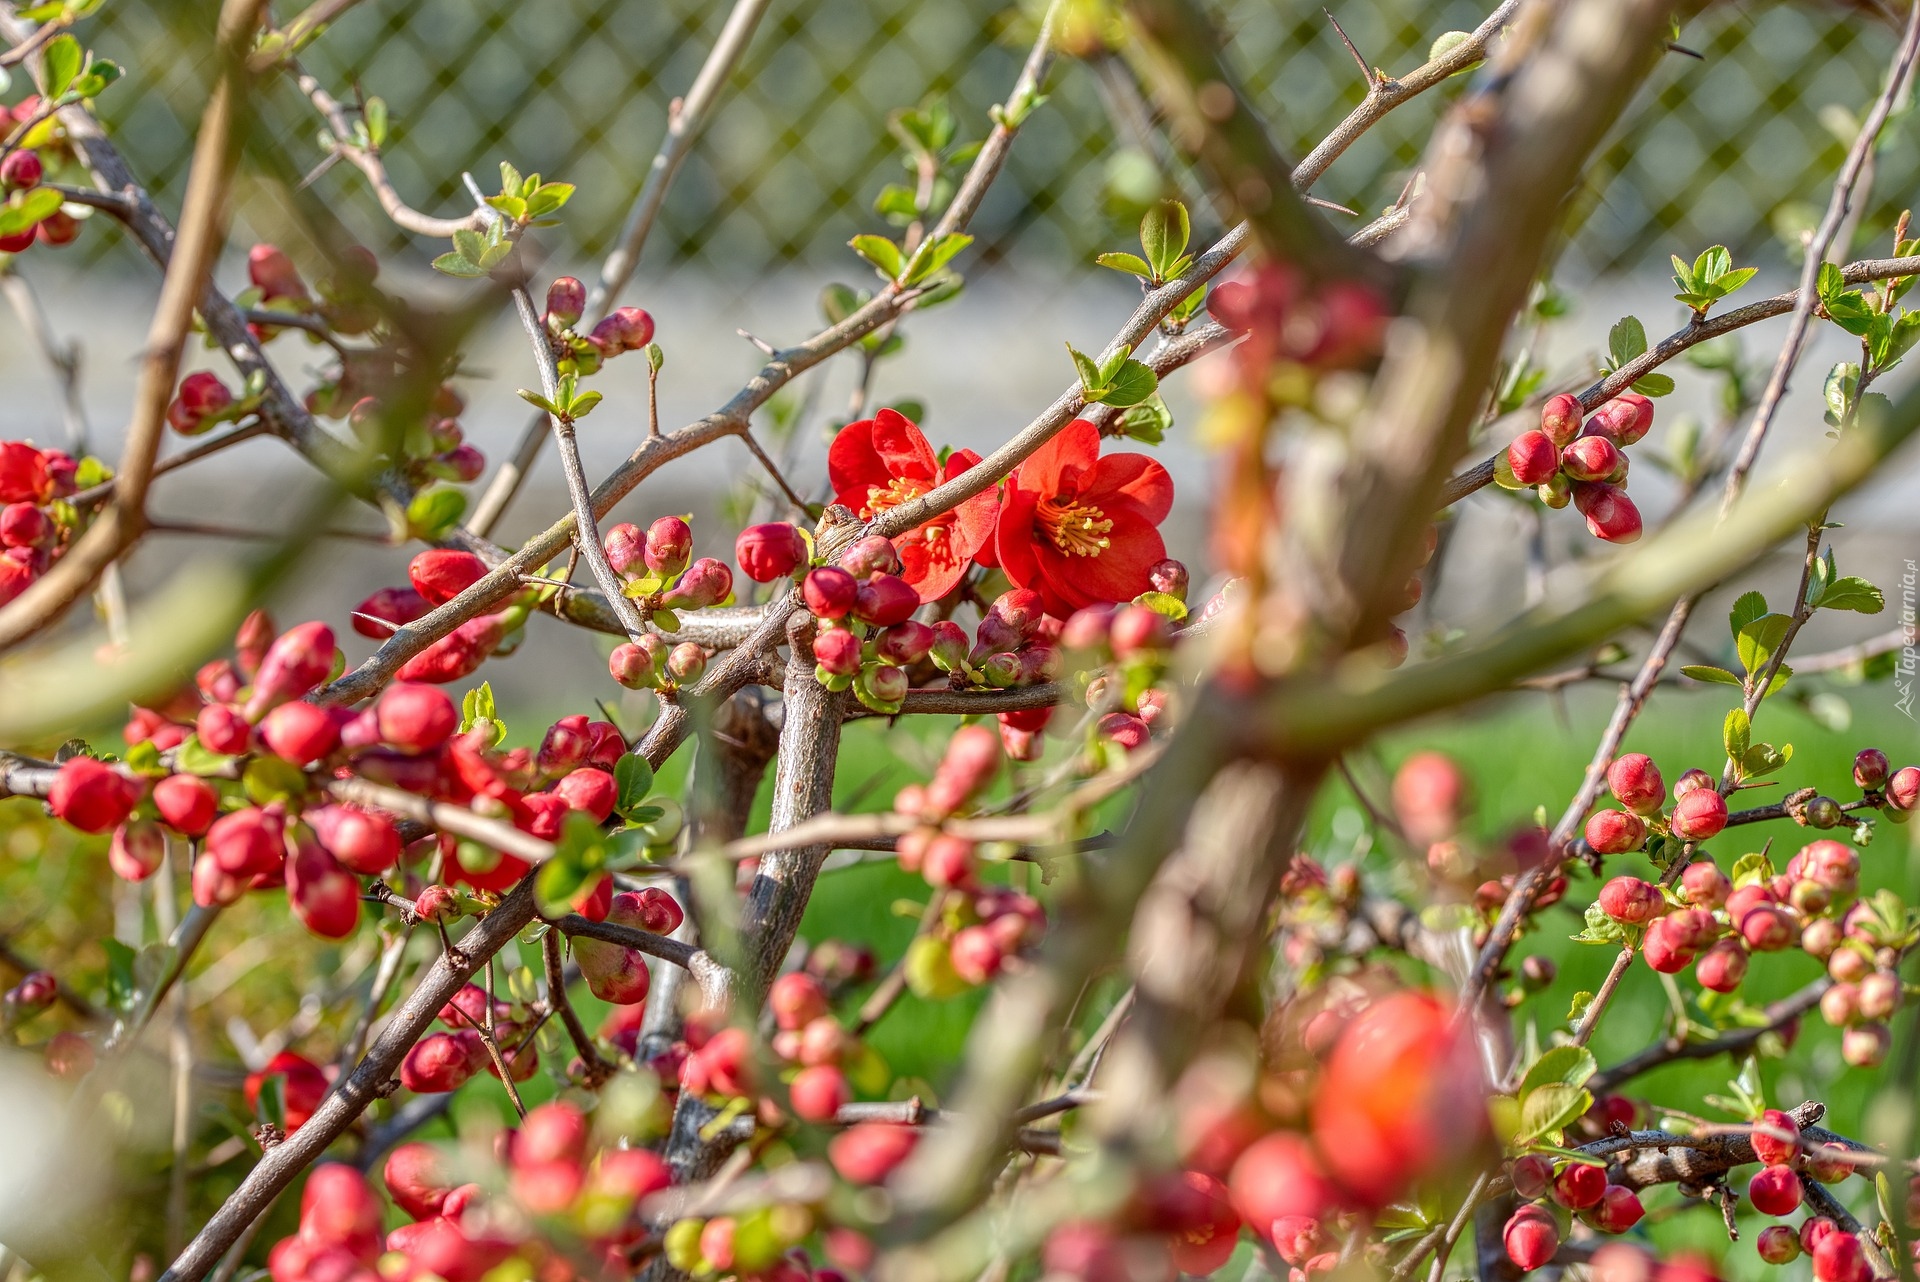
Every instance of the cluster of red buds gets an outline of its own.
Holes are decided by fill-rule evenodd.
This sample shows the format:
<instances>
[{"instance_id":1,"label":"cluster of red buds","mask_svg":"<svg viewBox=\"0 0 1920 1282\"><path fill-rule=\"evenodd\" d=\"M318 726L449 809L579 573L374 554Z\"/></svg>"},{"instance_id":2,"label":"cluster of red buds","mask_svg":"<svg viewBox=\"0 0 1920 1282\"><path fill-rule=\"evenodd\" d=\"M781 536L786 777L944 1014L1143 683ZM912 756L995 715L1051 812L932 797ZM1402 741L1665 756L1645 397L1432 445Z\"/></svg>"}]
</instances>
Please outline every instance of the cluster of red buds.
<instances>
[{"instance_id":1,"label":"cluster of red buds","mask_svg":"<svg viewBox=\"0 0 1920 1282\"><path fill-rule=\"evenodd\" d=\"M893 543L878 535L856 541L832 564L808 568L801 585L803 601L820 626L812 644L816 678L830 690L852 690L860 703L880 713L898 712L912 683L911 668L934 655L940 638L939 625L928 625L911 618L921 603L918 591L900 575L902 565ZM749 526L740 537L739 552L743 571L767 581L807 565L805 544L791 525ZM791 542L781 531L793 531Z\"/></svg>"},{"instance_id":2,"label":"cluster of red buds","mask_svg":"<svg viewBox=\"0 0 1920 1282\"><path fill-rule=\"evenodd\" d=\"M27 441L0 441L0 606L18 596L58 558L75 534L76 512L64 500L79 491L80 464L63 450L38 448ZM109 473L90 461L88 465L104 479Z\"/></svg>"},{"instance_id":3,"label":"cluster of red buds","mask_svg":"<svg viewBox=\"0 0 1920 1282\"><path fill-rule=\"evenodd\" d=\"M692 558L692 531L685 518L670 515L653 521L645 532L625 522L607 529L602 541L610 565L623 581L625 593L636 600L653 625L669 633L679 629L681 613L728 604L733 598L733 575L726 563L714 558ZM609 656L609 670L616 682L630 689L652 689L668 695L699 679L711 654L693 641L674 644L649 633L636 642L621 643Z\"/></svg>"},{"instance_id":4,"label":"cluster of red buds","mask_svg":"<svg viewBox=\"0 0 1920 1282\"><path fill-rule=\"evenodd\" d=\"M1562 1238L1561 1212L1575 1213L1591 1228L1608 1235L1627 1232L1642 1219L1646 1211L1633 1189L1610 1182L1604 1165L1577 1159L1564 1160L1557 1172L1551 1159L1539 1154L1526 1154L1516 1158L1508 1169L1514 1193L1523 1203L1510 1215L1502 1234L1508 1256L1523 1272L1539 1268L1554 1258Z\"/></svg>"},{"instance_id":5,"label":"cluster of red buds","mask_svg":"<svg viewBox=\"0 0 1920 1282\"><path fill-rule=\"evenodd\" d=\"M1728 874L1701 851L1692 856L1672 891L1631 875L1615 876L1600 889L1596 911L1637 940L1650 968L1672 974L1692 965L1702 987L1724 993L1741 987L1753 954L1797 948L1826 964L1834 984L1823 997L1820 1010L1829 1023L1843 1028L1842 1056L1852 1066L1873 1067L1885 1059L1891 1040L1887 1022L1901 1002L1902 986L1897 971L1907 915L1905 905L1890 890L1859 898L1860 855L1840 841L1819 838L1798 851L1778 873L1764 853L1743 856ZM1614 762L1607 773L1611 790L1626 809L1601 811L1588 822L1585 838L1599 854L1614 855L1641 848L1650 826L1689 842L1706 840L1725 828L1726 802L1703 771L1691 770L1675 783L1676 804L1664 824L1659 816L1667 793L1656 765L1643 754L1627 754ZM1889 772L1884 753L1866 748L1855 757L1855 781L1891 815L1909 813L1920 794L1920 767ZM1808 814L1824 799L1837 823L1840 808L1828 799L1814 798L1801 808ZM1808 818L1809 826L1831 826Z\"/></svg>"},{"instance_id":6,"label":"cluster of red buds","mask_svg":"<svg viewBox=\"0 0 1920 1282\"><path fill-rule=\"evenodd\" d=\"M58 192L42 185L52 170L68 164L72 159L56 120L51 118L29 125L41 111L42 99L31 95L10 109L0 105L0 137L9 137L19 130L27 129L0 163L0 215L5 215L9 230L0 235L0 256L22 254L37 242L54 248L72 243L79 234L81 220L68 212Z\"/></svg>"},{"instance_id":7,"label":"cluster of red buds","mask_svg":"<svg viewBox=\"0 0 1920 1282\"><path fill-rule=\"evenodd\" d=\"M1502 483L1515 488L1534 487L1549 508L1564 508L1570 501L1585 518L1591 535L1606 542L1632 543L1642 535L1642 516L1627 495L1628 461L1625 451L1646 436L1654 421L1654 404L1645 396L1629 391L1602 404L1583 424L1584 410L1578 397L1567 392L1550 398L1542 408L1541 427L1521 434L1495 464Z\"/></svg>"},{"instance_id":8,"label":"cluster of red buds","mask_svg":"<svg viewBox=\"0 0 1920 1282\"><path fill-rule=\"evenodd\" d=\"M396 629L419 620L435 608L449 602L488 574L490 568L477 554L455 549L430 549L415 556L408 566L409 586L381 588L356 605L350 621L355 632L382 641ZM496 611L475 616L409 659L396 673L399 681L445 684L470 676L490 657L512 651L530 613L535 590L527 590Z\"/></svg>"},{"instance_id":9,"label":"cluster of red buds","mask_svg":"<svg viewBox=\"0 0 1920 1282\"><path fill-rule=\"evenodd\" d=\"M561 374L593 375L605 361L626 352L645 349L651 344L655 330L654 321L647 311L634 307L619 307L600 320L589 333L581 334L574 328L582 320L587 304L587 289L579 279L559 276L549 286L545 302L544 325Z\"/></svg>"},{"instance_id":10,"label":"cluster of red buds","mask_svg":"<svg viewBox=\"0 0 1920 1282\"><path fill-rule=\"evenodd\" d=\"M350 336L364 334L375 328L381 314L372 289L379 273L378 259L362 246L348 246L335 262L333 273L310 290L290 256L274 245L263 243L252 246L248 259L250 287L235 298L236 305L250 310L319 317L335 335ZM254 321L248 326L257 339L268 342L289 327ZM312 345L323 341L319 335L301 326Z\"/></svg>"}]
</instances>

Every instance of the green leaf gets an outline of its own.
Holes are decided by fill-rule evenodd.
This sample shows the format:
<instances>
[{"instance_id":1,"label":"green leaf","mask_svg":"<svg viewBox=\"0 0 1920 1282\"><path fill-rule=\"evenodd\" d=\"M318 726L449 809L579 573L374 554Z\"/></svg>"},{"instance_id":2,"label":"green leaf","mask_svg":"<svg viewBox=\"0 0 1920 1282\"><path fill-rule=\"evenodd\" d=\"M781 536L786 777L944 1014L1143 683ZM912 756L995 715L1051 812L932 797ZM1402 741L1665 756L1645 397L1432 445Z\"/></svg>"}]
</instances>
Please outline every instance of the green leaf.
<instances>
[{"instance_id":1,"label":"green leaf","mask_svg":"<svg viewBox=\"0 0 1920 1282\"><path fill-rule=\"evenodd\" d=\"M631 822L647 822L635 816L654 785L655 773L646 759L632 752L620 757L615 767L614 774L617 787L616 811Z\"/></svg>"},{"instance_id":2,"label":"green leaf","mask_svg":"<svg viewBox=\"0 0 1920 1282\"><path fill-rule=\"evenodd\" d=\"M221 775L237 759L232 755L216 753L205 747L195 735L190 734L175 749L175 765L178 772L204 776Z\"/></svg>"},{"instance_id":3,"label":"green leaf","mask_svg":"<svg viewBox=\"0 0 1920 1282\"><path fill-rule=\"evenodd\" d=\"M1738 676L1722 668L1706 665L1686 665L1681 668L1682 674L1695 680L1710 683L1742 687L1743 683Z\"/></svg>"},{"instance_id":4,"label":"green leaf","mask_svg":"<svg viewBox=\"0 0 1920 1282\"><path fill-rule=\"evenodd\" d=\"M1184 254L1190 239L1190 220L1185 206L1177 200L1162 200L1149 207L1140 223L1140 239L1147 261L1153 265L1156 279L1165 279L1177 273L1176 262Z\"/></svg>"},{"instance_id":5,"label":"green leaf","mask_svg":"<svg viewBox=\"0 0 1920 1282\"><path fill-rule=\"evenodd\" d=\"M1731 636L1737 637L1745 627L1768 613L1767 603L1763 595L1757 591L1750 591L1739 597L1731 608L1729 618Z\"/></svg>"},{"instance_id":6,"label":"green leaf","mask_svg":"<svg viewBox=\"0 0 1920 1282\"><path fill-rule=\"evenodd\" d=\"M1650 397L1661 397L1669 395L1675 390L1675 382L1670 376L1656 372L1651 372L1634 381L1631 386L1634 391Z\"/></svg>"},{"instance_id":7,"label":"green leaf","mask_svg":"<svg viewBox=\"0 0 1920 1282\"><path fill-rule=\"evenodd\" d=\"M1771 744L1752 745L1739 760L1741 775L1745 778L1757 778L1774 772L1785 766L1792 758L1792 745L1788 744L1775 749Z\"/></svg>"},{"instance_id":8,"label":"green leaf","mask_svg":"<svg viewBox=\"0 0 1920 1282\"><path fill-rule=\"evenodd\" d=\"M1724 298L1748 283L1757 273L1758 269L1753 267L1744 267L1725 272L1715 283L1716 297Z\"/></svg>"},{"instance_id":9,"label":"green leaf","mask_svg":"<svg viewBox=\"0 0 1920 1282\"><path fill-rule=\"evenodd\" d=\"M107 990L108 1004L117 1010L130 1010L137 995L137 985L135 975L136 950L119 940L110 937L102 939L101 945L107 956Z\"/></svg>"},{"instance_id":10,"label":"green leaf","mask_svg":"<svg viewBox=\"0 0 1920 1282\"><path fill-rule=\"evenodd\" d=\"M1735 761L1740 761L1748 751L1751 729L1750 720L1743 708L1735 708L1728 713L1723 724L1723 743L1727 757Z\"/></svg>"},{"instance_id":11,"label":"green leaf","mask_svg":"<svg viewBox=\"0 0 1920 1282\"><path fill-rule=\"evenodd\" d=\"M1610 917L1595 902L1590 904L1585 911L1585 928L1580 934L1570 937L1575 942L1595 944L1616 943L1624 939L1624 928Z\"/></svg>"},{"instance_id":12,"label":"green leaf","mask_svg":"<svg viewBox=\"0 0 1920 1282\"><path fill-rule=\"evenodd\" d=\"M556 212L569 202L576 189L574 184L559 182L542 184L527 200L528 217L540 217Z\"/></svg>"},{"instance_id":13,"label":"green leaf","mask_svg":"<svg viewBox=\"0 0 1920 1282\"><path fill-rule=\"evenodd\" d=\"M375 150L380 149L388 138L390 121L388 106L381 97L370 97L365 102L363 108L363 118L366 128L370 146Z\"/></svg>"},{"instance_id":14,"label":"green leaf","mask_svg":"<svg viewBox=\"0 0 1920 1282\"><path fill-rule=\"evenodd\" d=\"M1153 591L1148 591L1134 598L1133 604L1144 606L1176 623L1185 619L1188 615L1188 610L1184 602L1169 594Z\"/></svg>"},{"instance_id":15,"label":"green leaf","mask_svg":"<svg viewBox=\"0 0 1920 1282\"><path fill-rule=\"evenodd\" d=\"M1157 394L1146 402L1129 408L1115 420L1114 428L1117 435L1152 445L1157 445L1163 442L1167 430L1172 426L1173 416Z\"/></svg>"},{"instance_id":16,"label":"green leaf","mask_svg":"<svg viewBox=\"0 0 1920 1282\"><path fill-rule=\"evenodd\" d=\"M1872 583L1857 576L1847 576L1834 581L1821 593L1816 603L1819 608L1846 610L1867 614L1877 614L1885 608L1884 594Z\"/></svg>"},{"instance_id":17,"label":"green leaf","mask_svg":"<svg viewBox=\"0 0 1920 1282\"><path fill-rule=\"evenodd\" d=\"M534 406L557 416L561 411L542 394L526 388L518 388L515 392L519 397Z\"/></svg>"},{"instance_id":18,"label":"green leaf","mask_svg":"<svg viewBox=\"0 0 1920 1282\"><path fill-rule=\"evenodd\" d=\"M916 253L911 263L905 284L909 287L920 284L942 268L973 242L973 236L963 233L949 232L926 243Z\"/></svg>"},{"instance_id":19,"label":"green leaf","mask_svg":"<svg viewBox=\"0 0 1920 1282\"><path fill-rule=\"evenodd\" d=\"M1100 393L1106 391L1106 384L1102 381L1100 368L1092 358L1080 352L1069 343L1068 349L1076 368L1084 392L1088 401L1098 401Z\"/></svg>"},{"instance_id":20,"label":"green leaf","mask_svg":"<svg viewBox=\"0 0 1920 1282\"><path fill-rule=\"evenodd\" d=\"M1530 1140L1556 1134L1585 1114L1592 1106L1592 1096L1585 1088L1564 1083L1549 1083L1526 1095L1521 1104L1519 1133L1515 1140Z\"/></svg>"},{"instance_id":21,"label":"green leaf","mask_svg":"<svg viewBox=\"0 0 1920 1282\"><path fill-rule=\"evenodd\" d=\"M44 63L45 97L50 100L57 100L65 94L81 71L84 64L84 54L78 41L70 34L61 34L48 43L43 54Z\"/></svg>"},{"instance_id":22,"label":"green leaf","mask_svg":"<svg viewBox=\"0 0 1920 1282\"><path fill-rule=\"evenodd\" d=\"M435 486L417 493L408 506L407 515L409 530L413 537L428 541L435 541L442 537L458 523L467 509L467 497L463 491L448 486Z\"/></svg>"},{"instance_id":23,"label":"green leaf","mask_svg":"<svg viewBox=\"0 0 1920 1282\"><path fill-rule=\"evenodd\" d=\"M873 202L873 211L898 225L904 226L919 217L922 213L913 190L901 184L887 184Z\"/></svg>"},{"instance_id":24,"label":"green leaf","mask_svg":"<svg viewBox=\"0 0 1920 1282\"><path fill-rule=\"evenodd\" d=\"M1097 255L1094 261L1098 265L1131 274L1144 279L1152 279L1153 269L1145 260L1134 254L1121 252L1110 252Z\"/></svg>"},{"instance_id":25,"label":"green leaf","mask_svg":"<svg viewBox=\"0 0 1920 1282\"><path fill-rule=\"evenodd\" d=\"M502 161L499 167L502 183L502 194L516 194L524 183L523 175L512 164Z\"/></svg>"},{"instance_id":26,"label":"green leaf","mask_svg":"<svg viewBox=\"0 0 1920 1282\"><path fill-rule=\"evenodd\" d=\"M1673 266L1673 279L1683 292L1682 302L1688 298L1700 296L1700 287L1693 270L1683 259L1676 255L1670 255L1670 260Z\"/></svg>"},{"instance_id":27,"label":"green leaf","mask_svg":"<svg viewBox=\"0 0 1920 1282\"><path fill-rule=\"evenodd\" d=\"M488 245L487 238L477 231L465 228L454 231L451 239L455 249L466 261L478 265L481 261Z\"/></svg>"},{"instance_id":28,"label":"green leaf","mask_svg":"<svg viewBox=\"0 0 1920 1282\"><path fill-rule=\"evenodd\" d=\"M0 236L10 236L31 229L59 210L64 202L59 192L49 187L38 187L28 191L15 193L0 209Z\"/></svg>"},{"instance_id":29,"label":"green leaf","mask_svg":"<svg viewBox=\"0 0 1920 1282\"><path fill-rule=\"evenodd\" d=\"M1622 366L1647 351L1647 340L1644 326L1636 317L1628 316L1623 318L1613 326L1609 334L1609 349L1615 368Z\"/></svg>"},{"instance_id":30,"label":"green leaf","mask_svg":"<svg viewBox=\"0 0 1920 1282\"><path fill-rule=\"evenodd\" d=\"M1757 885L1769 880L1776 874L1770 861L1764 853L1752 852L1739 857L1729 870L1729 878L1736 889L1750 885Z\"/></svg>"},{"instance_id":31,"label":"green leaf","mask_svg":"<svg viewBox=\"0 0 1920 1282\"><path fill-rule=\"evenodd\" d=\"M1830 262L1823 262L1817 272L1816 291L1823 304L1837 298L1847 290L1844 277L1838 266Z\"/></svg>"},{"instance_id":32,"label":"green leaf","mask_svg":"<svg viewBox=\"0 0 1920 1282\"><path fill-rule=\"evenodd\" d=\"M1731 269L1731 258L1727 249L1720 245L1715 245L1702 253L1694 262L1693 273L1696 280L1703 284L1714 284Z\"/></svg>"},{"instance_id":33,"label":"green leaf","mask_svg":"<svg viewBox=\"0 0 1920 1282\"><path fill-rule=\"evenodd\" d=\"M261 755L250 759L243 773L242 784L248 798L258 805L264 806L277 801L286 802L304 795L308 786L304 772L291 762L277 756Z\"/></svg>"},{"instance_id":34,"label":"green leaf","mask_svg":"<svg viewBox=\"0 0 1920 1282\"><path fill-rule=\"evenodd\" d=\"M1122 364L1109 385L1098 399L1103 403L1119 407L1138 405L1154 395L1157 388L1157 377L1150 367L1139 361L1128 359Z\"/></svg>"},{"instance_id":35,"label":"green leaf","mask_svg":"<svg viewBox=\"0 0 1920 1282\"><path fill-rule=\"evenodd\" d=\"M432 261L431 266L441 273L460 278L478 278L487 275L486 270L469 261L457 251L441 254Z\"/></svg>"},{"instance_id":36,"label":"green leaf","mask_svg":"<svg viewBox=\"0 0 1920 1282\"><path fill-rule=\"evenodd\" d=\"M898 280L905 264L900 247L888 238L873 234L862 234L853 237L849 244L852 249L890 280Z\"/></svg>"},{"instance_id":37,"label":"green leaf","mask_svg":"<svg viewBox=\"0 0 1920 1282\"><path fill-rule=\"evenodd\" d=\"M1582 1087L1598 1070L1597 1060L1587 1048L1568 1045L1555 1047L1544 1052L1527 1071L1519 1089L1519 1094L1523 1101L1531 1092L1549 1084Z\"/></svg>"},{"instance_id":38,"label":"green leaf","mask_svg":"<svg viewBox=\"0 0 1920 1282\"><path fill-rule=\"evenodd\" d=\"M597 390L589 390L579 394L568 405L567 416L575 421L588 415L603 399L603 394Z\"/></svg>"},{"instance_id":39,"label":"green leaf","mask_svg":"<svg viewBox=\"0 0 1920 1282\"><path fill-rule=\"evenodd\" d=\"M1791 620L1786 614L1768 613L1740 628L1736 636L1736 647L1739 659L1749 676L1763 669L1786 636Z\"/></svg>"},{"instance_id":40,"label":"green leaf","mask_svg":"<svg viewBox=\"0 0 1920 1282\"><path fill-rule=\"evenodd\" d=\"M823 317L829 324L838 324L856 311L868 299L867 295L843 284L833 283L823 287L819 297L819 303Z\"/></svg>"}]
</instances>

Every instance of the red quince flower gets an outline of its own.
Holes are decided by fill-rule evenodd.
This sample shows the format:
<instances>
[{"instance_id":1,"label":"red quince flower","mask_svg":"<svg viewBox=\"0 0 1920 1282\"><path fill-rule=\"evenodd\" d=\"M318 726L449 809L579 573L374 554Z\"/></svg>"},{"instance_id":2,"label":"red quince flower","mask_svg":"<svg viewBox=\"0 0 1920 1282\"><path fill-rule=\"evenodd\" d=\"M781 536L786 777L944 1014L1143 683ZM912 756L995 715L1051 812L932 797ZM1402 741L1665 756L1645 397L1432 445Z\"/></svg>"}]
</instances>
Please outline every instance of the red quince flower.
<instances>
[{"instance_id":1,"label":"red quince flower","mask_svg":"<svg viewBox=\"0 0 1920 1282\"><path fill-rule=\"evenodd\" d=\"M1063 619L1090 605L1130 600L1151 588L1149 571L1167 555L1158 527L1168 514L1173 498L1173 482L1163 466L1143 454L1125 453L1101 456L1099 432L1090 421L1076 420L1026 460L1010 476L998 519L996 544L1000 564L1014 585L1039 592L1048 614Z\"/></svg>"},{"instance_id":2,"label":"red quince flower","mask_svg":"<svg viewBox=\"0 0 1920 1282\"><path fill-rule=\"evenodd\" d=\"M952 452L943 467L923 432L912 422L892 409L881 409L874 419L853 422L841 429L829 450L828 469L835 502L846 506L866 520L929 491L979 462L980 456L969 449ZM915 588L922 602L937 601L957 585L970 563L992 540L1000 500L989 490L891 540L904 566L902 577Z\"/></svg>"}]
</instances>

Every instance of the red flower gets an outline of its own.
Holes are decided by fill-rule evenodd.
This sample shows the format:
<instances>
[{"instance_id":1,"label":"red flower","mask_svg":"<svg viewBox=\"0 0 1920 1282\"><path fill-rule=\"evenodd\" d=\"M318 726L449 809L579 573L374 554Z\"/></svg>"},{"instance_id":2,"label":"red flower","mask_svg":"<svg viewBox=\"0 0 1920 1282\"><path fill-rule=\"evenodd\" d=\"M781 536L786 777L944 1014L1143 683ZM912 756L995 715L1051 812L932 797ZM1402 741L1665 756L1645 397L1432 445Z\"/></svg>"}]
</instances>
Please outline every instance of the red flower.
<instances>
[{"instance_id":1,"label":"red flower","mask_svg":"<svg viewBox=\"0 0 1920 1282\"><path fill-rule=\"evenodd\" d=\"M1172 479L1161 465L1144 455L1129 453L1101 456L1098 430L1087 420L1076 420L1021 464L1009 479L997 524L997 548L1000 564L1014 585L1040 592L1048 614L1063 619L1090 605L1130 600L1151 588L1149 572L1167 553L1157 527L1170 511L1173 493Z\"/></svg>"},{"instance_id":2,"label":"red flower","mask_svg":"<svg viewBox=\"0 0 1920 1282\"><path fill-rule=\"evenodd\" d=\"M874 419L851 422L839 432L829 451L828 469L835 502L847 506L865 520L927 492L979 462L979 456L971 450L954 451L942 467L926 437L916 425L892 409L882 409ZM892 540L905 569L902 576L914 587L923 603L940 599L959 582L969 563L992 541L998 498L990 491L976 496Z\"/></svg>"}]
</instances>

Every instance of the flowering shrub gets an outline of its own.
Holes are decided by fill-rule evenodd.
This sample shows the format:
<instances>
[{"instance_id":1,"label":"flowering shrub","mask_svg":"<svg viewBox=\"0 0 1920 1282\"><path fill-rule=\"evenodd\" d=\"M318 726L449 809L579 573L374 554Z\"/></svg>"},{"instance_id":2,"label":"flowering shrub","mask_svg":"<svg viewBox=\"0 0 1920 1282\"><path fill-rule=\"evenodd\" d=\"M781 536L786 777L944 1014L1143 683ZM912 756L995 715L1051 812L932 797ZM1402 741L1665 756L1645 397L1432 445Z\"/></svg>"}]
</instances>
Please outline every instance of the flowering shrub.
<instances>
[{"instance_id":1,"label":"flowering shrub","mask_svg":"<svg viewBox=\"0 0 1920 1282\"><path fill-rule=\"evenodd\" d=\"M1597 371L1538 369L1518 328L1549 322L1548 254L1585 161L1676 34L1667 7L1633 0L1503 5L1397 78L1370 71L1365 102L1291 169L1237 89L1205 14L1178 0L1050 7L1016 85L987 121L961 122L936 98L893 117L915 187L887 186L875 207L901 233L853 239L875 282L827 289L821 333L780 350L724 408L676 430L650 412L627 460L595 486L580 461L608 360L642 352L652 393L680 336L622 298L662 188L652 186L601 281L536 280L529 244L567 208L575 187L502 165L498 190L446 219L412 209L384 171L385 104L340 105L292 56L351 4L272 16L258 0L223 5L213 102L176 230L91 112L119 73L80 42L95 0L0 8L1 55L35 90L7 109L0 246L9 273L99 220L144 247L166 275L121 458L0 441L0 782L12 851L115 905L115 938L22 972L5 992L0 1037L124 1183L124 1226L24 1224L9 1267L31 1274L330 1282L568 1282L576 1278L880 1279L1480 1276L1585 1269L1600 1282L1703 1282L1809 1258L1816 1282L1892 1280L1918 1261L1910 959L1920 926L1900 841L1920 799L1912 742L1794 755L1779 708L1836 670L1884 674L1905 634L1806 657L1810 620L1885 609L1880 588L1837 567L1831 510L1920 425L1920 394L1874 391L1920 334L1899 300L1920 269L1903 215L1883 257L1849 262L1841 226L1920 49L1913 17L1787 295L1721 309L1755 275L1718 246L1674 268L1683 326L1656 344L1632 316L1612 327ZM1138 248L1098 260L1142 281L1139 307L1040 417L986 454L936 448L903 407L868 406L899 327L960 293L971 216L1067 57L1107 55L1155 99L1175 148L1235 222L1201 250L1183 202L1149 202ZM126 614L120 563L155 524L146 495L161 475L262 433L282 439L414 551L405 580L282 629L258 600L301 556L318 517L294 516L238 590L201 584L178 615ZM510 306L525 331L533 421L514 458L490 461L465 438L460 339L369 252L312 235L250 246L242 288L217 273L240 111L279 80L314 106L327 159L353 169L475 312ZM1591 573L1497 625L1441 636L1417 610L1462 532L1440 529L1476 493L1545 531L1571 504L1599 544L1577 544ZM1424 718L1515 689L1621 678L1620 698L1570 798L1531 742L1496 805ZM1384 112L1451 81L1422 174L1382 216L1346 239L1299 193ZM517 739L486 680L534 627L608 633L607 698ZM736 529L612 510L656 469L727 436L742 438L775 486ZM1174 481L1149 450L1178 429L1160 382L1211 353L1196 436L1218 456L1205 558L1168 555ZM1752 474L1813 324L1860 340L1824 383L1833 441L1763 487ZM859 396L818 460L769 454L752 417L778 391L848 351L863 363ZM1804 533L1792 597L1738 596L1725 639L1668 671L1709 590ZM199 991L254 946L298 1010L264 1038L244 1014L198 1028ZM1748 428L1705 452L1654 406L1689 350ZM741 0L655 164L669 181L766 6ZM547 439L567 476L570 511L515 549L489 536ZM1714 761L1635 735L1642 707L1681 682L1721 727ZM889 1033L937 1008L966 1032L957 1063L890 1063ZM913 927L897 948L834 889L874 863ZM1768 389L1710 339L1790 316ZM1632 449L1677 477L1681 501L1647 519L1627 493ZM918 770L871 806L848 783L861 750ZM1308 822L1322 796L1359 807L1339 842ZM171 1025L169 1093L146 1089L157 1025ZM234 370L181 372L196 327ZM169 1109L171 1148L142 1151L134 1119ZM164 1224L147 1224L139 1189L165 1166ZM98 590L104 640L68 608ZM1663 1070L1691 1060L1725 1090ZM1815 1011L1830 1040L1797 1045Z\"/></svg>"}]
</instances>

